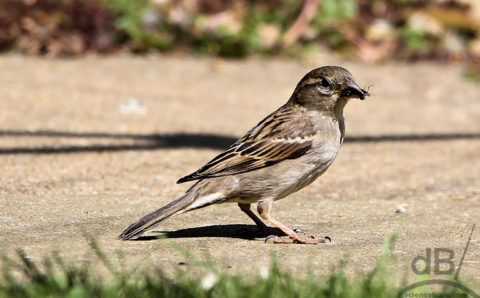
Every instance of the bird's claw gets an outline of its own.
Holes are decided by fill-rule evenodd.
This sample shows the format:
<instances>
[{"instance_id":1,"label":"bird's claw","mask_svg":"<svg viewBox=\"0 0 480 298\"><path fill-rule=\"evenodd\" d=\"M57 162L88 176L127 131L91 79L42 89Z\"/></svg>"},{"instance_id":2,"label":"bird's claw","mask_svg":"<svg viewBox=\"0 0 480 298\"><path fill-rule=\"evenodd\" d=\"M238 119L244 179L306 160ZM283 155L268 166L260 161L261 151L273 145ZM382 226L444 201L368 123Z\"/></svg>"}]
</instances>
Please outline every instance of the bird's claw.
<instances>
[{"instance_id":1,"label":"bird's claw","mask_svg":"<svg viewBox=\"0 0 480 298\"><path fill-rule=\"evenodd\" d=\"M301 229L299 229L297 228L292 230L296 233L300 233L306 235L306 231L305 231Z\"/></svg>"},{"instance_id":2,"label":"bird's claw","mask_svg":"<svg viewBox=\"0 0 480 298\"><path fill-rule=\"evenodd\" d=\"M264 241L264 243L266 243L271 239L273 238L275 243L276 238L278 238L278 236L276 235L270 235L266 237Z\"/></svg>"},{"instance_id":3,"label":"bird's claw","mask_svg":"<svg viewBox=\"0 0 480 298\"><path fill-rule=\"evenodd\" d=\"M326 236L322 238L317 239L319 240L319 243L326 243L327 241L327 239L330 244L332 241L330 237L328 236Z\"/></svg>"}]
</instances>

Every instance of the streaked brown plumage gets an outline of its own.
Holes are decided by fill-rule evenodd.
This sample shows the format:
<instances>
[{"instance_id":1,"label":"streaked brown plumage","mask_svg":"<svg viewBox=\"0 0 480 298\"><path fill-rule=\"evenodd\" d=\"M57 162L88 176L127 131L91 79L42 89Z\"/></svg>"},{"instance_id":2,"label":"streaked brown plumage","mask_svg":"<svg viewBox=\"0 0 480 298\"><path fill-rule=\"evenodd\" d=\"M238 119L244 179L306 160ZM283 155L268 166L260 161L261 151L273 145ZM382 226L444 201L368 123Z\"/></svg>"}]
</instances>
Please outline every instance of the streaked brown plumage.
<instances>
[{"instance_id":1,"label":"streaked brown plumage","mask_svg":"<svg viewBox=\"0 0 480 298\"><path fill-rule=\"evenodd\" d=\"M177 183L182 183L188 181L230 175L238 174L269 166L287 159L293 159L302 155L310 149L315 132L309 119L297 114L290 106L282 106L280 109L271 114L263 120L243 137L229 147L226 151L219 155L195 172L178 180ZM298 130L297 127L303 127L303 130Z\"/></svg>"},{"instance_id":2,"label":"streaked brown plumage","mask_svg":"<svg viewBox=\"0 0 480 298\"><path fill-rule=\"evenodd\" d=\"M147 215L127 228L118 238L125 240L136 237L173 215L179 214L214 204L229 202L237 202L241 210L247 214L267 234L269 229L250 209L250 204L258 201L257 210L263 219L278 227L289 237L285 238L275 237L274 243L298 243L315 244L325 241L300 235L270 216L273 201L281 199L309 184L326 171L336 157L344 138L344 129L343 108L350 98L355 97L363 99L369 94L355 83L350 73L341 67L329 66L312 70L300 81L288 102L259 123L240 139L197 171L178 180L177 183L198 180L182 197Z\"/></svg>"}]
</instances>

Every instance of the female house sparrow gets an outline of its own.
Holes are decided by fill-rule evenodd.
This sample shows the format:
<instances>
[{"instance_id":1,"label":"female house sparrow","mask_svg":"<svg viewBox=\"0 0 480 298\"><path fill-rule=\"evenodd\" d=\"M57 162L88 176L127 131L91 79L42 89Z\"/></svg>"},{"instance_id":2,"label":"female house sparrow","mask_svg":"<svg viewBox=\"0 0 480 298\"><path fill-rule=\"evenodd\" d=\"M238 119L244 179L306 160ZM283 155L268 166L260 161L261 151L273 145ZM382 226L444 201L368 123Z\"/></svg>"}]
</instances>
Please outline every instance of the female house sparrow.
<instances>
[{"instance_id":1,"label":"female house sparrow","mask_svg":"<svg viewBox=\"0 0 480 298\"><path fill-rule=\"evenodd\" d=\"M286 234L289 238L274 236L274 243L294 243L315 244L325 242L324 238L318 239L300 235L271 216L272 202L284 198L308 185L325 172L335 159L343 141L345 128L343 114L343 110L349 99L356 97L362 100L370 94L355 83L353 77L346 69L335 66L326 66L312 70L306 74L298 84L288 102L261 121L244 136L197 171L178 180L177 183L198 180L183 196L161 208L145 216L122 232L118 239L127 240L140 235L171 216L215 204L237 202L241 210L251 217L262 231L269 233L269 228L250 209L250 205L257 202L257 210L260 217L277 227Z\"/></svg>"}]
</instances>

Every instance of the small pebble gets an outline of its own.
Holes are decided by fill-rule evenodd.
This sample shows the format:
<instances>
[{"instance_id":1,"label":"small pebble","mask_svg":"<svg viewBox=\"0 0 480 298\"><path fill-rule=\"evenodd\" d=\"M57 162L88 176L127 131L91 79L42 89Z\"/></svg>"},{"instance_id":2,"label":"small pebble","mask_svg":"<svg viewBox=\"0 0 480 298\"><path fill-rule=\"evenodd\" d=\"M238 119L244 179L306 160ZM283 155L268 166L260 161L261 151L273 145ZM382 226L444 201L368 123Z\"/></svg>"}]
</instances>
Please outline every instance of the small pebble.
<instances>
[{"instance_id":1,"label":"small pebble","mask_svg":"<svg viewBox=\"0 0 480 298\"><path fill-rule=\"evenodd\" d=\"M139 101L138 100L134 98L130 98L123 104L119 107L120 111L124 114L145 114L147 111L146 107Z\"/></svg>"},{"instance_id":2,"label":"small pebble","mask_svg":"<svg viewBox=\"0 0 480 298\"><path fill-rule=\"evenodd\" d=\"M406 207L409 205L407 204L402 204L398 206L397 205L397 209L396 207L395 213L405 213L406 211Z\"/></svg>"}]
</instances>

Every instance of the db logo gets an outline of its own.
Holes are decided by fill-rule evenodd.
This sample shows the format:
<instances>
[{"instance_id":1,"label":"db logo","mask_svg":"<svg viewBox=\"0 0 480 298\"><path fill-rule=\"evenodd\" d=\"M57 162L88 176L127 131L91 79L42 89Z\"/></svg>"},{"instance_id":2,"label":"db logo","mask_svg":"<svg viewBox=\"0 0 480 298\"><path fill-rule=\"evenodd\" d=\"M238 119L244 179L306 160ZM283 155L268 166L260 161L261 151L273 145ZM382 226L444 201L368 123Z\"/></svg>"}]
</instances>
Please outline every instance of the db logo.
<instances>
[{"instance_id":1,"label":"db logo","mask_svg":"<svg viewBox=\"0 0 480 298\"><path fill-rule=\"evenodd\" d=\"M448 275L453 273L455 269L454 256L454 250L447 248L434 248L432 257L432 248L427 248L425 256L418 255L412 260L411 264L411 268L414 273L418 275L428 274L428 275L432 274L432 261L433 263L433 274L438 275Z\"/></svg>"},{"instance_id":2,"label":"db logo","mask_svg":"<svg viewBox=\"0 0 480 298\"><path fill-rule=\"evenodd\" d=\"M411 263L411 268L414 273L418 275L450 275L454 274L454 279L439 279L437 278L424 280L408 285L399 291L398 297L453 297L452 295L446 296L449 293L437 293L434 289L428 292L428 287L431 286L440 285L458 289L461 295L480 298L480 295L475 293L474 291L458 281L459 274L475 227L475 225L473 225L471 232L458 264L455 274L454 252L452 249L446 248L426 248L425 255L421 255L414 257ZM420 294L414 291L419 288L423 288Z\"/></svg>"}]
</instances>

